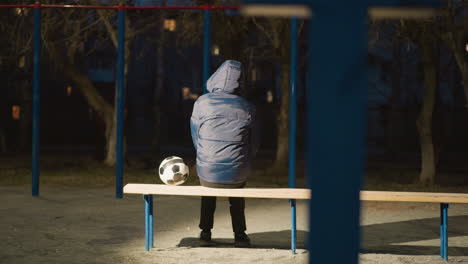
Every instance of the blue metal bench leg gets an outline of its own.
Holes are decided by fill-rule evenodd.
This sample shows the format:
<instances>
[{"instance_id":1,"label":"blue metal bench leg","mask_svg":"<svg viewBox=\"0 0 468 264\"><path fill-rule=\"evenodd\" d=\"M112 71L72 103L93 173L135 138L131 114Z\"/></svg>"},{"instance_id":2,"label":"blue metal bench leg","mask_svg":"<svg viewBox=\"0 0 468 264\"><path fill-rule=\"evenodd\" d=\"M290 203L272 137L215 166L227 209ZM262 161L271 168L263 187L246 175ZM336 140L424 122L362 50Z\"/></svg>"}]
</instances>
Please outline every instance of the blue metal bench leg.
<instances>
[{"instance_id":1,"label":"blue metal bench leg","mask_svg":"<svg viewBox=\"0 0 468 264\"><path fill-rule=\"evenodd\" d=\"M447 230L448 226L448 212L449 204L441 203L440 206L440 243L441 241L440 250L440 254L441 258L447 261L448 261L448 234Z\"/></svg>"},{"instance_id":2,"label":"blue metal bench leg","mask_svg":"<svg viewBox=\"0 0 468 264\"><path fill-rule=\"evenodd\" d=\"M145 247L146 251L149 251L149 195L143 195L145 203Z\"/></svg>"},{"instance_id":3,"label":"blue metal bench leg","mask_svg":"<svg viewBox=\"0 0 468 264\"><path fill-rule=\"evenodd\" d=\"M151 195L149 195L150 202L149 219L149 243L151 248L154 248L154 242L153 244L154 237L153 226L153 196Z\"/></svg>"},{"instance_id":4,"label":"blue metal bench leg","mask_svg":"<svg viewBox=\"0 0 468 264\"><path fill-rule=\"evenodd\" d=\"M291 204L291 248L292 254L295 254L296 252L296 245L297 241L296 234L296 202L295 198L290 200Z\"/></svg>"},{"instance_id":5,"label":"blue metal bench leg","mask_svg":"<svg viewBox=\"0 0 468 264\"><path fill-rule=\"evenodd\" d=\"M145 247L146 251L149 251L151 247L152 248L154 247L153 240L153 199L152 195L143 195L145 202Z\"/></svg>"}]
</instances>

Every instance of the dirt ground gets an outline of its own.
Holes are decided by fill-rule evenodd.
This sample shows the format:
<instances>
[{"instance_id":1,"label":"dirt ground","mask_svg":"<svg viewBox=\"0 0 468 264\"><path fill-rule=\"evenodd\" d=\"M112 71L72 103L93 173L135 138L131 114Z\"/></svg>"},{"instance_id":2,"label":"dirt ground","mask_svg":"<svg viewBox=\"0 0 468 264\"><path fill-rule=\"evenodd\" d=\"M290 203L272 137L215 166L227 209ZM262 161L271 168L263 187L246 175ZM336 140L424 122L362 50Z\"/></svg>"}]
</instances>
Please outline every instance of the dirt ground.
<instances>
[{"instance_id":1,"label":"dirt ground","mask_svg":"<svg viewBox=\"0 0 468 264\"><path fill-rule=\"evenodd\" d=\"M252 263L260 264L281 263L307 263L308 253L304 248L304 240L307 229L307 202L298 201L298 254L291 254L289 240L290 217L289 204L286 200L258 199L248 199L246 210L248 232L254 247L247 249L234 248L227 200L219 197L213 235L219 246L212 248L201 248L197 246L199 207L199 197L159 196L155 198L155 248L146 253L144 245L143 199L138 195L127 195L122 199L114 199L114 188L103 188L41 187L41 197L31 198L30 186L0 187L0 264L77 263L147 264L196 263L231 263L235 264ZM439 258L439 206L429 204L368 202L363 205L362 221L364 238L360 258L362 263L394 264L403 263L446 263ZM449 212L449 263L468 263L468 205L451 205Z\"/></svg>"}]
</instances>

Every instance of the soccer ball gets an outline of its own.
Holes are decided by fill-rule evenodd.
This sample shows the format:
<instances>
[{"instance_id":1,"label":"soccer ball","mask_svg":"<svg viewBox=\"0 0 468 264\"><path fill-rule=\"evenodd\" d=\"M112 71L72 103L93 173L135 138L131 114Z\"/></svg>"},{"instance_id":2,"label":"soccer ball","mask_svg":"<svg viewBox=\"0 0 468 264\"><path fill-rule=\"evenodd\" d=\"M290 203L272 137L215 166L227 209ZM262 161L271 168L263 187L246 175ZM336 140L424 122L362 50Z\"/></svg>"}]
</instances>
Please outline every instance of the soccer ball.
<instances>
[{"instance_id":1,"label":"soccer ball","mask_svg":"<svg viewBox=\"0 0 468 264\"><path fill-rule=\"evenodd\" d=\"M179 185L184 183L187 179L189 175L189 168L184 162L182 158L175 156L171 156L164 159L161 163L159 167L159 174L160 178L165 184L170 185Z\"/></svg>"}]
</instances>

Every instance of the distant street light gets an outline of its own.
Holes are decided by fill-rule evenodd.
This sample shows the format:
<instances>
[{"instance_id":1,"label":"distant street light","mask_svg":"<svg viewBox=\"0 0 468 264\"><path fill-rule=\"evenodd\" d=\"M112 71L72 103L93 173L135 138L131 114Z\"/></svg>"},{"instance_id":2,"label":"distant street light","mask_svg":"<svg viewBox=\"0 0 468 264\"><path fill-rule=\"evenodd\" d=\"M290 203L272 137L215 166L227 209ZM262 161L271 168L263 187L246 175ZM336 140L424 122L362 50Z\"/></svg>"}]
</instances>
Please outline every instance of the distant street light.
<instances>
[{"instance_id":1,"label":"distant street light","mask_svg":"<svg viewBox=\"0 0 468 264\"><path fill-rule=\"evenodd\" d=\"M220 52L219 46L215 45L214 44L212 54L217 56L218 54L219 56Z\"/></svg>"}]
</instances>

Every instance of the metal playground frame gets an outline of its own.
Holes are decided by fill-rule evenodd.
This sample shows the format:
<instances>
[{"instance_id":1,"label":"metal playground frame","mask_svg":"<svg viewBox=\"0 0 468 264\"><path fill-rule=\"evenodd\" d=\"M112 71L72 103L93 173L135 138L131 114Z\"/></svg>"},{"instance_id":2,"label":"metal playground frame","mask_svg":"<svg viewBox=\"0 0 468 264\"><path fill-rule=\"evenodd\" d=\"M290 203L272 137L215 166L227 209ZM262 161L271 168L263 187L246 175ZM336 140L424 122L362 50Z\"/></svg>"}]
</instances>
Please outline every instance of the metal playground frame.
<instances>
[{"instance_id":1,"label":"metal playground frame","mask_svg":"<svg viewBox=\"0 0 468 264\"><path fill-rule=\"evenodd\" d=\"M307 124L306 165L308 188L314 188L314 197L309 204L309 224L311 228L307 237L310 254L308 263L358 263L358 255L360 247L360 203L359 194L365 169L367 94L367 20L369 15L382 18L418 17L434 15L430 8L440 6L440 0L376 0L370 1L328 0L243 0L243 7L218 7L214 6L182 7L137 7L121 5L115 6L41 5L0 5L0 9L17 7L34 9L33 89L33 105L32 196L39 196L39 103L41 10L45 8L67 8L110 9L118 11L117 100L117 156L115 193L117 198L122 198L123 168L123 113L124 99L123 88L125 12L136 9L195 9L202 10L204 14L203 61L203 81L207 81L210 71L209 66L210 46L210 11L214 9L241 9L243 14L268 16L277 15L291 18L291 56L289 150L289 188L295 188L296 86L297 48L297 17L313 16L313 21L308 29L310 57L308 61L306 102L307 106L306 120ZM291 243L293 254L295 250L296 229L295 222L295 201L291 200L292 225L291 230ZM405 8L400 11L397 7Z\"/></svg>"}]
</instances>

